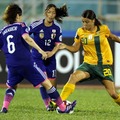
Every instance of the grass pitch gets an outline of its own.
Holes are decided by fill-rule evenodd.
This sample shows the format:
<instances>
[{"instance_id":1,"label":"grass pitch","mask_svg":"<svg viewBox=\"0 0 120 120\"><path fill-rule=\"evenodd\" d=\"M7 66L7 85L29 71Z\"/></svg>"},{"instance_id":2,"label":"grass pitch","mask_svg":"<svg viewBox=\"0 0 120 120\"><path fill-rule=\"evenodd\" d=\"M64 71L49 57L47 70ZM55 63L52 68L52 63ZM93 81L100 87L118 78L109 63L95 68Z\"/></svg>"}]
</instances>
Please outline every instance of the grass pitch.
<instances>
[{"instance_id":1,"label":"grass pitch","mask_svg":"<svg viewBox=\"0 0 120 120\"><path fill-rule=\"evenodd\" d=\"M38 89L30 88L18 88L15 96L9 107L9 110L7 114L0 114L0 120L120 120L120 106L118 106L108 94L105 89L99 89L89 88L91 89L81 88L82 89L77 88L74 92L69 98L70 101L77 100L77 104L75 108L74 113L70 115L71 114L57 114L56 111L52 112L48 112L45 108L42 100L40 96L39 91ZM0 88L0 105L2 108L2 104L5 91L5 88ZM60 93L61 90L62 89L58 89Z\"/></svg>"}]
</instances>

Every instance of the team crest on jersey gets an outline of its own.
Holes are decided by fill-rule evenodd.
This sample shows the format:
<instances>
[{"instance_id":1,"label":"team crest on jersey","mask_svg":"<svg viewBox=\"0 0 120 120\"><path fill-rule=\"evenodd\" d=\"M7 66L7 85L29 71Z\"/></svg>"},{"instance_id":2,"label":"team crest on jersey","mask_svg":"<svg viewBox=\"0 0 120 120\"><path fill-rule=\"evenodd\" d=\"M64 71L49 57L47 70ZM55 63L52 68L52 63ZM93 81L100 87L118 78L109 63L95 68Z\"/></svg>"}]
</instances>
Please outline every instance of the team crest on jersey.
<instances>
[{"instance_id":1,"label":"team crest on jersey","mask_svg":"<svg viewBox=\"0 0 120 120\"><path fill-rule=\"evenodd\" d=\"M56 30L54 29L52 30L51 39L54 39L56 36Z\"/></svg>"},{"instance_id":2,"label":"team crest on jersey","mask_svg":"<svg viewBox=\"0 0 120 120\"><path fill-rule=\"evenodd\" d=\"M41 29L39 35L40 39L44 38L44 31L42 30Z\"/></svg>"}]
</instances>

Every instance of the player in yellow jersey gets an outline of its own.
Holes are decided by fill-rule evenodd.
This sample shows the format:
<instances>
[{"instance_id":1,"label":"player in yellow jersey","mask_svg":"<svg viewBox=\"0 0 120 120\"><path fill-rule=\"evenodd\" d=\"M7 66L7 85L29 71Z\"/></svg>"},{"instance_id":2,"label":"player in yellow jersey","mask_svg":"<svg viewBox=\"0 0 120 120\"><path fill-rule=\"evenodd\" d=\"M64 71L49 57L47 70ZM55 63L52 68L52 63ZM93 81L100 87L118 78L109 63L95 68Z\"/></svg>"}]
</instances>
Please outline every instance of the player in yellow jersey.
<instances>
[{"instance_id":1,"label":"player in yellow jersey","mask_svg":"<svg viewBox=\"0 0 120 120\"><path fill-rule=\"evenodd\" d=\"M97 19L95 14L94 11L90 10L85 10L82 14L82 20L83 26L79 28L78 29L75 36L73 45L71 46L69 46L63 43L60 45L60 49L66 49L72 52L76 52L79 51L81 45L83 46L84 54L84 60L82 64L71 74L68 81L63 88L62 93L61 91L61 96L63 100L66 100L70 94L74 91L76 83L83 80L92 79L98 79L105 87L110 96L113 98L116 103L120 105L120 94L119 94L116 92L114 83L111 65L113 64L113 58L111 49L109 44L108 39L109 38L114 41L120 43L120 39L115 35L111 33L107 25L102 25L98 19Z\"/></svg>"}]
</instances>

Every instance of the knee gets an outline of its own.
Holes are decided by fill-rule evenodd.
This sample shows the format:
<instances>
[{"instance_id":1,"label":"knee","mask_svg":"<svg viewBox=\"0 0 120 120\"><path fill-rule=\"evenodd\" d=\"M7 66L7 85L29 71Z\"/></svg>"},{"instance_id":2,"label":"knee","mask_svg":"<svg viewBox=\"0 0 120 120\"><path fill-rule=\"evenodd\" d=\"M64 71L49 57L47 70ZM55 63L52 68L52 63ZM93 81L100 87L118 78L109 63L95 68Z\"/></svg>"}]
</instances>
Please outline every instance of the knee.
<instances>
[{"instance_id":1,"label":"knee","mask_svg":"<svg viewBox=\"0 0 120 120\"><path fill-rule=\"evenodd\" d=\"M6 94L13 96L15 95L16 90L14 89L9 88L7 89L6 90Z\"/></svg>"},{"instance_id":2,"label":"knee","mask_svg":"<svg viewBox=\"0 0 120 120\"><path fill-rule=\"evenodd\" d=\"M73 73L70 75L69 82L75 84L79 81L79 79L76 74L77 73Z\"/></svg>"}]
</instances>

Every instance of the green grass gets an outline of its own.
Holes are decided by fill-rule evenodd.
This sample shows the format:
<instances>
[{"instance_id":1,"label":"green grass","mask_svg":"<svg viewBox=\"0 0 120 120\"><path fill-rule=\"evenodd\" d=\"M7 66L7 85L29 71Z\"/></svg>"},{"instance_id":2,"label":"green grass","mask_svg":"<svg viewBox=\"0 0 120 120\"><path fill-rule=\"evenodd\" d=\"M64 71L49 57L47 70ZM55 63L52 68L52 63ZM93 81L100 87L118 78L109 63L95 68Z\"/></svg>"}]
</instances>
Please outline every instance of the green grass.
<instances>
[{"instance_id":1,"label":"green grass","mask_svg":"<svg viewBox=\"0 0 120 120\"><path fill-rule=\"evenodd\" d=\"M114 102L104 89L79 89L77 88L74 93L69 98L70 101L77 100L77 104L75 108L74 113L70 115L68 114L57 114L56 111L52 112L48 112L45 108L42 100L39 94L39 90L38 89L30 88L18 88L18 89L14 98L9 107L9 112L6 114L0 114L0 120L120 120L120 106L119 106L115 103ZM5 88L0 88L0 104L2 108L2 104L5 91ZM62 89L59 89L59 93L61 90Z\"/></svg>"}]
</instances>

